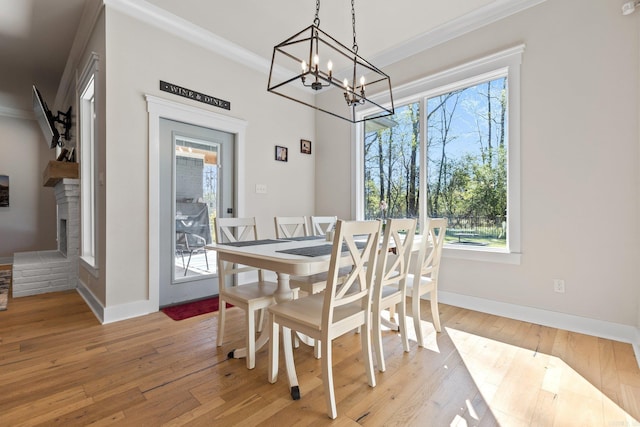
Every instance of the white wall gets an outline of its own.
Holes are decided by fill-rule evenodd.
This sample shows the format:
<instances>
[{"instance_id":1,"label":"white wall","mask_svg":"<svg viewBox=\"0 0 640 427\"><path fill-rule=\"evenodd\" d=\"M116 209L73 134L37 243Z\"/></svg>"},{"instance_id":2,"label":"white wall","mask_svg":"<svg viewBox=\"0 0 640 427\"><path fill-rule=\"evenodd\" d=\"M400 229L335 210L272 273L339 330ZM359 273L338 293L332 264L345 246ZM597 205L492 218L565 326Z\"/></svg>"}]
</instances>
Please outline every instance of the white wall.
<instances>
[{"instance_id":1,"label":"white wall","mask_svg":"<svg viewBox=\"0 0 640 427\"><path fill-rule=\"evenodd\" d=\"M56 249L56 218L54 189L50 187L43 187L42 174L49 160L55 159L55 151L48 148L48 144L35 120L0 116L0 175L8 175L10 182L10 206L0 208L0 258L10 258L16 252ZM23 112L26 117L30 112ZM25 89L31 91L30 86Z\"/></svg>"},{"instance_id":2,"label":"white wall","mask_svg":"<svg viewBox=\"0 0 640 427\"><path fill-rule=\"evenodd\" d=\"M518 266L445 258L441 270L441 290L445 292L584 317L623 325L638 326L640 294L638 280L640 269L639 155L638 98L639 89L640 13L622 17L618 3L592 1L565 0L547 2L436 47L385 69L396 86L522 43L526 45L522 63L521 130L522 262ZM332 119L319 116L316 139L323 152L316 166L316 203L318 207L335 206L340 216L349 212L351 194L345 188L351 173L350 148L351 129ZM566 280L566 294L555 294L551 283L555 277Z\"/></svg>"},{"instance_id":3,"label":"white wall","mask_svg":"<svg viewBox=\"0 0 640 427\"><path fill-rule=\"evenodd\" d=\"M312 214L314 209L313 185L315 164L312 157L299 153L299 139L312 139L314 126L313 111L266 92L268 71L258 73L159 29L142 23L107 6L106 13L107 100L106 113L106 234L106 306L115 306L146 299L149 287L148 270L148 129L145 93L248 121L245 152L245 187L239 190L245 194L245 211L238 213L243 216L256 216L261 237L274 237L273 215ZM229 111L159 91L159 79L232 102ZM289 147L289 161L285 163L274 161L274 145ZM255 184L267 184L268 194L255 194Z\"/></svg>"},{"instance_id":4,"label":"white wall","mask_svg":"<svg viewBox=\"0 0 640 427\"><path fill-rule=\"evenodd\" d=\"M78 54L77 62L73 67L76 76L81 77L93 54L97 55L97 69L94 84L94 90L96 114L96 160L95 169L97 186L95 196L95 255L96 269L81 261L79 267L78 277L81 288L86 288L85 296L90 292L92 298L87 298L92 304L106 306L106 271L104 267L106 263L106 254L105 247L107 240L106 234L105 209L106 190L104 182L98 179L105 174L106 166L105 154L106 150L106 120L105 116L106 106L106 73L107 65L105 31L105 16L101 3L93 4L87 8L85 17L91 22L92 27L87 29L88 38L78 43L83 47ZM75 78L65 97L73 99L75 106L74 110L78 118L79 110L77 106L78 96ZM81 146L78 146L77 159L81 158ZM80 176L81 182L83 178L81 171Z\"/></svg>"}]
</instances>

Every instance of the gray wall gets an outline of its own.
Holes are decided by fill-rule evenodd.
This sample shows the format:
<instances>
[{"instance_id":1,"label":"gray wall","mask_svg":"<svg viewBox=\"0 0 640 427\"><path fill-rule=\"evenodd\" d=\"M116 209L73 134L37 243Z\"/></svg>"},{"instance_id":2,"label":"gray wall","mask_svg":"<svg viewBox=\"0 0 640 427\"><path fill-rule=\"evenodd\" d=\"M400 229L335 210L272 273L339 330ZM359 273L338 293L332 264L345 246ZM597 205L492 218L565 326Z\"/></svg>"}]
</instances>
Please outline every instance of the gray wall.
<instances>
[{"instance_id":1,"label":"gray wall","mask_svg":"<svg viewBox=\"0 0 640 427\"><path fill-rule=\"evenodd\" d=\"M8 175L10 182L10 207L0 207L0 258L11 258L15 252L56 249L56 214L54 189L50 187L43 187L42 174L49 160L55 159L55 150L51 150L36 121L30 118L7 117L0 113L0 175ZM23 117L30 117L30 111L23 111ZM29 94L32 88L25 85L24 90Z\"/></svg>"}]
</instances>

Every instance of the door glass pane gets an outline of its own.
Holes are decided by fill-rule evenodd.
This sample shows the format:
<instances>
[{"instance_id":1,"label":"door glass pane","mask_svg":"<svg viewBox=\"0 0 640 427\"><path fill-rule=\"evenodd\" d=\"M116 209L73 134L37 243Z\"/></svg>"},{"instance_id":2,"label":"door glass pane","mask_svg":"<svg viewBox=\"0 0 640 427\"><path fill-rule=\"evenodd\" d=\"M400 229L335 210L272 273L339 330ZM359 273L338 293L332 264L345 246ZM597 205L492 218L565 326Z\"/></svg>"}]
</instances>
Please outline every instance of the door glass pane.
<instances>
[{"instance_id":1,"label":"door glass pane","mask_svg":"<svg viewBox=\"0 0 640 427\"><path fill-rule=\"evenodd\" d=\"M215 239L213 226L218 208L218 194L219 190L218 169L218 163L219 145L211 142L181 137L175 140L174 184L175 194L175 248L174 281L192 278L199 278L205 275L215 274L216 270L215 254L207 251L205 246L212 243Z\"/></svg>"}]
</instances>

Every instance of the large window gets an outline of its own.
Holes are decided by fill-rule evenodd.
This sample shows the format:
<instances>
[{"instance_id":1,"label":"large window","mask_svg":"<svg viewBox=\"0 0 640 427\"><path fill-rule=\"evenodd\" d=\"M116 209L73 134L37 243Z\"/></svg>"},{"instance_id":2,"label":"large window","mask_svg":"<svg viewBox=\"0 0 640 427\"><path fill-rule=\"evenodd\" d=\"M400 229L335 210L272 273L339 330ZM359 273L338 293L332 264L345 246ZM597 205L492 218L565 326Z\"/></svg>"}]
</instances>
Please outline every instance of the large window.
<instances>
[{"instance_id":1,"label":"large window","mask_svg":"<svg viewBox=\"0 0 640 427\"><path fill-rule=\"evenodd\" d=\"M523 47L518 47L399 88L396 92L404 96L397 103L394 116L365 121L360 134L360 189L361 201L357 215L366 219L398 217L417 217L422 224L429 217L447 217L449 222L445 244L450 249L460 249L466 252L516 254L520 253L519 212L519 65ZM516 256L506 262L519 262Z\"/></svg>"},{"instance_id":2,"label":"large window","mask_svg":"<svg viewBox=\"0 0 640 427\"><path fill-rule=\"evenodd\" d=\"M97 268L96 255L96 191L95 168L96 136L96 99L95 95L96 87L96 79L98 63L97 55L93 54L83 72L79 84L79 142L81 177L81 208L80 213L81 235L81 259L90 267Z\"/></svg>"},{"instance_id":3,"label":"large window","mask_svg":"<svg viewBox=\"0 0 640 427\"><path fill-rule=\"evenodd\" d=\"M427 216L432 217L448 217L448 227L445 243L499 247L506 248L507 157L508 137L507 131L507 76L498 78L431 97L426 99L427 159Z\"/></svg>"}]
</instances>

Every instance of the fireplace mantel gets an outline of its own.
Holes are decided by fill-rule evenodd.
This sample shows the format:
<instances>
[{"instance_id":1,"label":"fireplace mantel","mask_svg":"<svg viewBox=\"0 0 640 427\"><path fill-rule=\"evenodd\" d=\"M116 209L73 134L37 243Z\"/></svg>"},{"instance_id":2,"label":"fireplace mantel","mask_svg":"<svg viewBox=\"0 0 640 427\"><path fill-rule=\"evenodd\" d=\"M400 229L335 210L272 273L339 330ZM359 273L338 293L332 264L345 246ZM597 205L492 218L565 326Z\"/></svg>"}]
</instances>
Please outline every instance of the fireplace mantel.
<instances>
[{"instance_id":1,"label":"fireplace mantel","mask_svg":"<svg viewBox=\"0 0 640 427\"><path fill-rule=\"evenodd\" d=\"M54 187L61 179L67 178L78 179L78 163L74 162L66 162L54 160L50 160L43 173L43 186L48 187Z\"/></svg>"}]
</instances>

